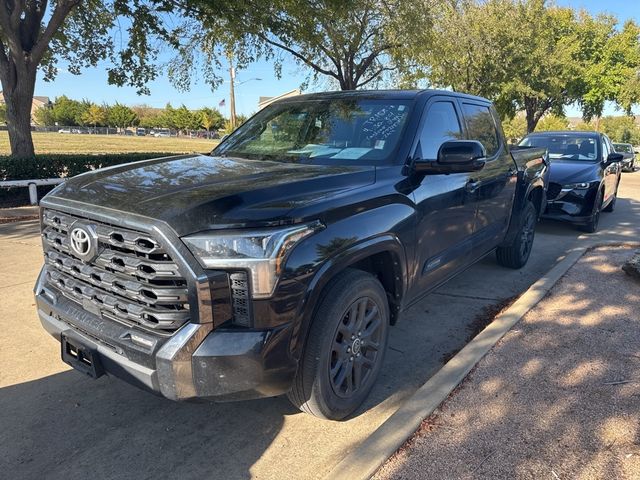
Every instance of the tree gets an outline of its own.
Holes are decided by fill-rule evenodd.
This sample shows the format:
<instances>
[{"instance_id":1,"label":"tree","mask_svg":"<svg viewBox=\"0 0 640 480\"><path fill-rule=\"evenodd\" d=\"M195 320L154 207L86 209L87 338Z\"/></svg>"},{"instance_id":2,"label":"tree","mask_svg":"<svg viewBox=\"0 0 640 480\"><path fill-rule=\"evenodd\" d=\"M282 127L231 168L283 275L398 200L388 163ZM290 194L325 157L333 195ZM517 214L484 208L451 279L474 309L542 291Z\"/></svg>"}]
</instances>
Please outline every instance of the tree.
<instances>
[{"instance_id":1,"label":"tree","mask_svg":"<svg viewBox=\"0 0 640 480\"><path fill-rule=\"evenodd\" d=\"M183 11L173 0L110 0L106 1L88 0L58 0L52 3L45 0L0 1L0 80L7 109L7 123L12 157L32 157L34 150L30 127L30 113L37 72L41 71L46 81L56 77L58 63L62 60L70 73L77 74L85 67L95 67L100 60L109 60L112 66L108 70L108 82L118 85L129 84L145 92L145 84L157 76L158 70L154 65L161 45L166 44L177 47L179 27L166 27L175 19L169 14ZM126 40L115 42L113 33L121 23L127 25Z\"/></svg>"},{"instance_id":2,"label":"tree","mask_svg":"<svg viewBox=\"0 0 640 480\"><path fill-rule=\"evenodd\" d=\"M75 126L80 124L79 120L82 116L85 109L82 102L68 98L68 97L64 95L56 98L51 108L53 118L54 122L61 126Z\"/></svg>"},{"instance_id":3,"label":"tree","mask_svg":"<svg viewBox=\"0 0 640 480\"><path fill-rule=\"evenodd\" d=\"M426 3L397 0L320 0L312 2L301 0L247 0L240 2L222 2L207 0L191 1L198 9L205 26L197 42L210 53L222 43L226 56L233 57L235 64L241 66L261 55L274 60L277 76L281 70L283 54L291 56L298 64L312 69L312 79L328 78L336 82L343 91L374 85L384 78L384 74L404 67L402 49L414 28L428 29L430 8ZM193 46L195 40L184 45L181 65L175 65L177 71L188 72L194 65Z\"/></svg>"},{"instance_id":4,"label":"tree","mask_svg":"<svg viewBox=\"0 0 640 480\"><path fill-rule=\"evenodd\" d=\"M574 56L576 51L575 38L576 19L571 9L548 6L544 0L489 0L482 2L464 0L442 4L442 12L427 38L415 37L411 51L416 61L422 65L425 77L434 85L487 97L495 101L497 109L503 117L512 118L519 110L525 113L527 132L532 132L541 118L548 113L562 114L564 106L578 99L577 77L580 70ZM422 47L427 40L432 48Z\"/></svg>"},{"instance_id":5,"label":"tree","mask_svg":"<svg viewBox=\"0 0 640 480\"><path fill-rule=\"evenodd\" d=\"M557 131L566 130L569 128L569 124L566 118L561 116L553 115L546 115L541 118L536 127L535 131Z\"/></svg>"},{"instance_id":6,"label":"tree","mask_svg":"<svg viewBox=\"0 0 640 480\"><path fill-rule=\"evenodd\" d=\"M574 128L577 131L595 131L596 129L594 125L589 121L584 121L584 120L577 123Z\"/></svg>"},{"instance_id":7,"label":"tree","mask_svg":"<svg viewBox=\"0 0 640 480\"><path fill-rule=\"evenodd\" d=\"M502 125L504 133L508 141L512 143L516 143L524 137L527 133L526 128L526 118L521 114L516 114L513 118L509 118L502 121Z\"/></svg>"},{"instance_id":8,"label":"tree","mask_svg":"<svg viewBox=\"0 0 640 480\"><path fill-rule=\"evenodd\" d=\"M132 126L137 123L138 118L134 111L130 108L126 106L116 102L114 106L109 107L107 111L108 122L109 124L122 129Z\"/></svg>"},{"instance_id":9,"label":"tree","mask_svg":"<svg viewBox=\"0 0 640 480\"><path fill-rule=\"evenodd\" d=\"M609 116L601 119L600 124L601 131L609 136L612 141L616 142L637 144L640 143L640 127L637 125L633 116Z\"/></svg>"},{"instance_id":10,"label":"tree","mask_svg":"<svg viewBox=\"0 0 640 480\"><path fill-rule=\"evenodd\" d=\"M107 113L106 108L93 104L83 113L83 122L88 125L93 125L94 129L99 125L105 125L107 121Z\"/></svg>"},{"instance_id":11,"label":"tree","mask_svg":"<svg viewBox=\"0 0 640 480\"><path fill-rule=\"evenodd\" d=\"M179 131L188 132L193 130L197 130L200 126L201 122L201 117L197 114L188 110L185 105L181 105L181 106L173 111L173 124Z\"/></svg>"},{"instance_id":12,"label":"tree","mask_svg":"<svg viewBox=\"0 0 640 480\"><path fill-rule=\"evenodd\" d=\"M640 101L640 28L635 22L628 20L619 31L615 17L603 15L594 18L582 12L578 32L578 42L580 46L577 57L583 66L580 78L581 97L579 102L586 120L602 116L606 101L614 102L628 114L631 114L632 107Z\"/></svg>"},{"instance_id":13,"label":"tree","mask_svg":"<svg viewBox=\"0 0 640 480\"><path fill-rule=\"evenodd\" d=\"M53 113L53 110L51 106L42 106L35 110L34 115L34 119L36 124L42 126L50 126L55 125L55 121Z\"/></svg>"},{"instance_id":14,"label":"tree","mask_svg":"<svg viewBox=\"0 0 640 480\"><path fill-rule=\"evenodd\" d=\"M160 126L166 128L171 128L175 129L177 126L175 120L175 110L170 103L167 103L164 110L162 112L160 118Z\"/></svg>"},{"instance_id":15,"label":"tree","mask_svg":"<svg viewBox=\"0 0 640 480\"><path fill-rule=\"evenodd\" d=\"M201 125L209 132L213 129L218 130L224 128L225 124L225 120L223 116L219 110L212 108L205 107L200 110L201 121Z\"/></svg>"},{"instance_id":16,"label":"tree","mask_svg":"<svg viewBox=\"0 0 640 480\"><path fill-rule=\"evenodd\" d=\"M0 103L0 123L2 123L6 124L6 104L2 103Z\"/></svg>"}]
</instances>

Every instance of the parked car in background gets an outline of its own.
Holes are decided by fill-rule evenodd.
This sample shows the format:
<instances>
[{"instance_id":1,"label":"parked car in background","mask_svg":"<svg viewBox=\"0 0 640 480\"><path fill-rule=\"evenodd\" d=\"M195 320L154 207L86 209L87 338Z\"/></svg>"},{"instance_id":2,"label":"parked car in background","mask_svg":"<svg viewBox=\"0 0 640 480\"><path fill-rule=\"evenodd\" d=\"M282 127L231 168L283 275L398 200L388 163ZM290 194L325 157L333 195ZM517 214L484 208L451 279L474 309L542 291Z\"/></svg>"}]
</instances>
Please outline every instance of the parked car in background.
<instances>
[{"instance_id":1,"label":"parked car in background","mask_svg":"<svg viewBox=\"0 0 640 480\"><path fill-rule=\"evenodd\" d=\"M593 132L557 131L533 133L528 135L521 141L520 145L547 148L551 163L550 172L550 181L547 196L548 202L544 217L568 221L578 225L585 231L591 233L597 231L601 211L612 212L615 207L621 175L622 154L616 152L609 138L601 133Z\"/></svg>"},{"instance_id":2,"label":"parked car in background","mask_svg":"<svg viewBox=\"0 0 640 480\"><path fill-rule=\"evenodd\" d=\"M71 128L62 128L58 130L58 133L63 134L70 134L72 133Z\"/></svg>"},{"instance_id":3,"label":"parked car in background","mask_svg":"<svg viewBox=\"0 0 640 480\"><path fill-rule=\"evenodd\" d=\"M171 136L171 132L169 128L159 128L161 129L157 129L154 134L155 137L169 137Z\"/></svg>"},{"instance_id":4,"label":"parked car in background","mask_svg":"<svg viewBox=\"0 0 640 480\"><path fill-rule=\"evenodd\" d=\"M389 334L400 313L483 257L495 252L499 264L516 269L527 264L533 245L536 223L545 206L546 148L509 149L496 111L488 100L449 91L355 91L295 96L267 106L232 133L209 155L180 155L91 171L68 180L41 200L45 264L35 287L37 310L44 328L61 342L62 360L95 378L106 372L174 400L201 398L228 400L288 394L292 403L304 411L323 418L342 419L363 403L381 371Z\"/></svg>"},{"instance_id":5,"label":"parked car in background","mask_svg":"<svg viewBox=\"0 0 640 480\"><path fill-rule=\"evenodd\" d=\"M139 128L136 128L136 136L145 136L146 134L146 129L141 127L137 127Z\"/></svg>"},{"instance_id":6,"label":"parked car in background","mask_svg":"<svg viewBox=\"0 0 640 480\"><path fill-rule=\"evenodd\" d=\"M636 155L634 149L632 145L627 143L613 143L616 152L623 154L622 164L623 170L626 171L631 172L635 171L635 161Z\"/></svg>"}]
</instances>

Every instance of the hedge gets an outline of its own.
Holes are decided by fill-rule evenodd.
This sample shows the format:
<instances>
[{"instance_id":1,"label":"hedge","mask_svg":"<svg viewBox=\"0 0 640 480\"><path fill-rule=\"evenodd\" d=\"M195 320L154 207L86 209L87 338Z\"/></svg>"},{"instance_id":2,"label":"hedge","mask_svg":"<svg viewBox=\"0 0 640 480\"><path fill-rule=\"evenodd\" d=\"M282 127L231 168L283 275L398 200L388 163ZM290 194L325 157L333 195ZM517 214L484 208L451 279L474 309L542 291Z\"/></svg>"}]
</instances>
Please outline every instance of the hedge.
<instances>
[{"instance_id":1,"label":"hedge","mask_svg":"<svg viewBox=\"0 0 640 480\"><path fill-rule=\"evenodd\" d=\"M86 154L46 154L38 155L34 158L20 159L0 155L0 181L56 178L61 177L71 177L90 170L126 163L173 155L176 153L131 153L90 155ZM0 188L0 207L15 207L29 204L28 188ZM39 198L54 187L38 187Z\"/></svg>"}]
</instances>

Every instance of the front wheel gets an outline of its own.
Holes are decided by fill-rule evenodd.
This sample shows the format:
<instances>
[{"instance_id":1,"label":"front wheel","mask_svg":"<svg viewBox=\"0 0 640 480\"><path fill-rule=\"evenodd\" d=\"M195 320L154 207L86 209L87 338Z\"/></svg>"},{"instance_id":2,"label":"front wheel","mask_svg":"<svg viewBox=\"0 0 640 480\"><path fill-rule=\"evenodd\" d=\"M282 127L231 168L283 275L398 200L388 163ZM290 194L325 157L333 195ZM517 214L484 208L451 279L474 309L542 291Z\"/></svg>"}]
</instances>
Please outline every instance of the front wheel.
<instances>
[{"instance_id":1,"label":"front wheel","mask_svg":"<svg viewBox=\"0 0 640 480\"><path fill-rule=\"evenodd\" d=\"M302 411L321 418L339 420L354 412L366 398L375 383L382 365L387 344L389 325L389 309L385 291L379 281L369 273L349 268L333 280L331 285L324 295L314 317L296 377L288 396L289 400Z\"/></svg>"},{"instance_id":2,"label":"front wheel","mask_svg":"<svg viewBox=\"0 0 640 480\"><path fill-rule=\"evenodd\" d=\"M536 209L530 201L527 201L521 215L519 231L511 244L504 247L498 247L496 251L496 257L499 264L508 268L518 269L524 266L527 262L531 252L535 235L535 228L538 214Z\"/></svg>"},{"instance_id":3,"label":"front wheel","mask_svg":"<svg viewBox=\"0 0 640 480\"><path fill-rule=\"evenodd\" d=\"M591 216L588 222L580 227L583 231L589 233L594 233L598 230L600 215L602 209L603 199L603 192L599 192L594 202L594 205Z\"/></svg>"}]
</instances>

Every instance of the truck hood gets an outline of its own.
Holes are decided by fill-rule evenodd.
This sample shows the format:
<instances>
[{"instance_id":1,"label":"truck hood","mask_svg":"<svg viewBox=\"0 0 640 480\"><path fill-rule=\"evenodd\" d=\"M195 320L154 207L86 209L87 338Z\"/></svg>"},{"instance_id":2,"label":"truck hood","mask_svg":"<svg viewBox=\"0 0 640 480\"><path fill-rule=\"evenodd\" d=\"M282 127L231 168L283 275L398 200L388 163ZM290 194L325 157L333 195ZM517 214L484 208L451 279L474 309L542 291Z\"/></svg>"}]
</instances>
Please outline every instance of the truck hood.
<instances>
[{"instance_id":1,"label":"truck hood","mask_svg":"<svg viewBox=\"0 0 640 480\"><path fill-rule=\"evenodd\" d=\"M552 160L550 168L550 181L555 183L564 184L586 182L591 182L600 179L601 164L598 162L574 161L560 160Z\"/></svg>"},{"instance_id":2,"label":"truck hood","mask_svg":"<svg viewBox=\"0 0 640 480\"><path fill-rule=\"evenodd\" d=\"M375 183L375 166L338 166L298 164L270 161L262 161L200 155L191 155L151 160L102 169L86 173L70 179L46 196L55 203L55 198L84 204L83 208L89 211L92 205L160 220L166 222L180 235L222 227L233 227L277 225L303 220L295 212L323 199Z\"/></svg>"}]
</instances>

